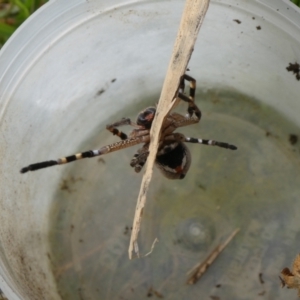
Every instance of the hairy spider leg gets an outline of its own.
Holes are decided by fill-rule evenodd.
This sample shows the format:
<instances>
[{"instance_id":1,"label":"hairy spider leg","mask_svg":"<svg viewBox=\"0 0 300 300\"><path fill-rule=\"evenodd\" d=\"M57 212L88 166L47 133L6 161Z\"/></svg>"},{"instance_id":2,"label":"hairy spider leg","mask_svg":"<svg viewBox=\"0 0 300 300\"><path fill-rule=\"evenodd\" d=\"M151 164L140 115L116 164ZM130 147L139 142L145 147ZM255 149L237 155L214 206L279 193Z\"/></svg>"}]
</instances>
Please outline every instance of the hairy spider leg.
<instances>
[{"instance_id":1,"label":"hairy spider leg","mask_svg":"<svg viewBox=\"0 0 300 300\"><path fill-rule=\"evenodd\" d=\"M237 150L237 147L234 145L229 144L229 143L212 140L204 139L199 139L191 137L187 137L181 133L174 133L165 137L165 141L174 141L181 142L194 143L207 145L212 146L216 146L227 149L233 150Z\"/></svg>"},{"instance_id":2,"label":"hairy spider leg","mask_svg":"<svg viewBox=\"0 0 300 300\"><path fill-rule=\"evenodd\" d=\"M188 103L188 114L191 118L193 115L194 112L196 116L200 121L201 117L201 112L195 103L195 102L196 80L190 76L186 74L184 74L181 79L181 82L179 87L178 98ZM184 86L185 88L184 80L186 80L190 82L190 84L189 97L184 94Z\"/></svg>"},{"instance_id":3,"label":"hairy spider leg","mask_svg":"<svg viewBox=\"0 0 300 300\"><path fill-rule=\"evenodd\" d=\"M149 143L148 143L138 150L138 151L133 157L130 163L130 166L133 167L136 173L139 173L145 164L147 160L149 153L149 149L148 151L149 145Z\"/></svg>"},{"instance_id":4,"label":"hairy spider leg","mask_svg":"<svg viewBox=\"0 0 300 300\"><path fill-rule=\"evenodd\" d=\"M86 158L90 158L106 154L136 145L140 143L145 143L149 142L150 138L149 136L143 136L139 137L130 139L122 140L118 142L108 145L96 150L90 150L72 155L55 160L51 160L33 164L23 168L19 171L22 173L25 173L29 171L33 171L57 165L69 163L81 159Z\"/></svg>"},{"instance_id":5,"label":"hairy spider leg","mask_svg":"<svg viewBox=\"0 0 300 300\"><path fill-rule=\"evenodd\" d=\"M77 160L85 158L89 158L105 154L122 149L133 146L137 144L142 143L149 142L148 130L144 130L144 126L140 126L133 122L128 118L122 118L121 120L112 124L106 126L106 129L112 133L113 135L117 135L122 141L109 145L103 147L97 150L91 150L61 158L54 160L46 161L38 163L32 164L20 170L21 173L25 173L29 171L33 171L49 167L56 165L68 163ZM134 129L129 138L126 134L116 128L116 127L125 125L130 125L138 129Z\"/></svg>"},{"instance_id":6,"label":"hairy spider leg","mask_svg":"<svg viewBox=\"0 0 300 300\"><path fill-rule=\"evenodd\" d=\"M183 116L174 112L170 116L172 120L170 121L167 118L167 122L169 121L170 123L170 125L164 129L163 134L165 131L167 136L170 132L170 134L175 130L180 127L182 127L192 125L198 123L199 123L200 120L197 117L193 116L192 117L188 116Z\"/></svg>"},{"instance_id":7,"label":"hairy spider leg","mask_svg":"<svg viewBox=\"0 0 300 300\"><path fill-rule=\"evenodd\" d=\"M130 125L134 127L139 127L136 123L132 122L129 118L122 118L121 120L112 124L107 125L106 128L109 131L114 135L117 135L121 140L125 140L129 137L125 133L117 129L116 127L127 125Z\"/></svg>"},{"instance_id":8,"label":"hairy spider leg","mask_svg":"<svg viewBox=\"0 0 300 300\"><path fill-rule=\"evenodd\" d=\"M203 139L199 139L191 137L185 137L185 142L191 143L195 143L207 145L212 146L216 146L227 149L233 150L237 150L237 147L234 145L229 144L229 143L212 140Z\"/></svg>"}]
</instances>

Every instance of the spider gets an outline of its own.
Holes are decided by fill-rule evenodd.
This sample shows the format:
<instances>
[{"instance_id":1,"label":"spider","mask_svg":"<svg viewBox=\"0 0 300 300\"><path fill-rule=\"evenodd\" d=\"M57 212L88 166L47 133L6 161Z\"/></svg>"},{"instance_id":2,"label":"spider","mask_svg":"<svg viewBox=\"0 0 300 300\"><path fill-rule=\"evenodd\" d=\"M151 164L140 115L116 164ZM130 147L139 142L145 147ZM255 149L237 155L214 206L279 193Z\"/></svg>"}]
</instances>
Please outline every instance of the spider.
<instances>
[{"instance_id":1,"label":"spider","mask_svg":"<svg viewBox=\"0 0 300 300\"><path fill-rule=\"evenodd\" d=\"M169 179L183 179L187 173L191 164L191 155L189 150L185 143L196 143L224 148L232 150L237 150L236 146L223 142L187 137L180 133L174 132L177 128L194 124L199 123L201 116L201 112L195 103L194 98L195 98L196 80L185 73L181 79L178 90L177 97L188 104L187 115L184 116L175 112L169 113L166 117L162 127L158 150L156 157L155 164L165 177ZM119 121L106 126L106 129L121 139L121 141L108 145L96 150L90 150L54 160L51 160L33 164L21 169L20 172L25 173L29 171L33 171L52 166L68 163L79 159L95 157L143 143L143 145L131 159L130 166L134 168L135 172L139 173L145 164L149 154L150 132L151 127L156 111L156 107L147 107L138 114L136 123L127 118L123 118ZM135 129L128 135L117 129L118 126L130 125ZM189 97L184 94L185 80L189 81L190 84Z\"/></svg>"}]
</instances>

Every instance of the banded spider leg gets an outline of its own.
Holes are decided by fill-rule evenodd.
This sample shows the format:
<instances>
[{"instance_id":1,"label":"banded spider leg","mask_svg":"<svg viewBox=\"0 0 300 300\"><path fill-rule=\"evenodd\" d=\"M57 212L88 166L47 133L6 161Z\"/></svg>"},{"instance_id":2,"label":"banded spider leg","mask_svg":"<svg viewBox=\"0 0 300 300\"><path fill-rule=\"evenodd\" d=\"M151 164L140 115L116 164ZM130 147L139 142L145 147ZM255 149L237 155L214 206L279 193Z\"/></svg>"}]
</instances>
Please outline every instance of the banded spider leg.
<instances>
[{"instance_id":1,"label":"banded spider leg","mask_svg":"<svg viewBox=\"0 0 300 300\"><path fill-rule=\"evenodd\" d=\"M106 129L114 135L116 135L121 138L121 141L105 146L99 149L82 152L54 160L52 160L36 163L23 168L19 171L22 173L25 173L29 171L34 171L45 168L53 166L58 165L69 163L81 159L86 158L90 158L106 154L136 145L140 143L145 143L149 142L150 138L148 134L149 130L145 130L144 126L141 126L133 122L128 118L124 118L120 121L106 126ZM124 125L130 125L136 128L132 132L129 139L126 134L116 128L119 126L123 126Z\"/></svg>"}]
</instances>

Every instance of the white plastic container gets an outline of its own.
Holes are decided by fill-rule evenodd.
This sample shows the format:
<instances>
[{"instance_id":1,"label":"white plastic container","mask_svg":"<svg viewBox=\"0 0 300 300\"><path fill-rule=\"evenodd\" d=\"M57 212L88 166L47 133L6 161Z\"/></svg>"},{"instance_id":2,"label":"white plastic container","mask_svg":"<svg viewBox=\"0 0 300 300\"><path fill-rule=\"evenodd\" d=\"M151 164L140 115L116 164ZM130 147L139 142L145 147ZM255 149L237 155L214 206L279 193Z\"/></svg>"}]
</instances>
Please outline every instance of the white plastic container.
<instances>
[{"instance_id":1,"label":"white plastic container","mask_svg":"<svg viewBox=\"0 0 300 300\"><path fill-rule=\"evenodd\" d=\"M132 220L141 177L130 168L129 161L136 149L129 149L106 156L101 160L85 160L68 165L21 175L19 169L29 164L99 147L117 139L104 130L106 124L126 116L133 117L145 106L155 104L159 95L174 42L184 4L182 0L151 1L51 0L21 26L0 52L1 199L0 232L0 287L10 300L59 299L142 299L157 290L166 299L198 299L221 294L227 299L254 299L263 290L270 300L291 298L295 291L279 289L278 276L282 268L288 266L299 251L298 220L300 206L297 202L299 192L299 146L289 144L289 134L300 134L300 103L299 99L300 83L286 68L291 63L300 62L300 10L288 1L274 0L226 0L212 1L201 31L189 66L191 75L197 79L197 103L203 111L203 121L192 129L186 128L186 134L228 141L239 146L238 153L192 145L193 164L185 181L166 181L158 172L154 178L144 222L142 242L146 254L156 236L160 240L151 256L135 261L127 261L127 250ZM240 233L195 287L185 286L186 272L205 257L215 245L237 227L241 228ZM261 286L257 277L260 272L264 274L265 284ZM220 289L214 288L217 283L223 284Z\"/></svg>"}]
</instances>

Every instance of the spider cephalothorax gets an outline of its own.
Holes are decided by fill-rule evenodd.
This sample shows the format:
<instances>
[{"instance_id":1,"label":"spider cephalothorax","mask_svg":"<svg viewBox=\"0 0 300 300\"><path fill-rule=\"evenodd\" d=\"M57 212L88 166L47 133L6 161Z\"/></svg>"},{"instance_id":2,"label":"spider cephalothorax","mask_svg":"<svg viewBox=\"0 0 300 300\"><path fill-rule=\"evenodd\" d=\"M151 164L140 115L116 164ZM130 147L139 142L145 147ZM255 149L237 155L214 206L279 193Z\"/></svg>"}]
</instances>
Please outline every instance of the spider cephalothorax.
<instances>
[{"instance_id":1,"label":"spider cephalothorax","mask_svg":"<svg viewBox=\"0 0 300 300\"><path fill-rule=\"evenodd\" d=\"M156 108L154 107L148 107L139 113L137 119L137 125L142 126L146 129L150 129L156 112Z\"/></svg>"},{"instance_id":2,"label":"spider cephalothorax","mask_svg":"<svg viewBox=\"0 0 300 300\"><path fill-rule=\"evenodd\" d=\"M182 79L178 89L177 99L178 98L188 103L187 115L186 116L173 112L169 113L166 117L162 127L158 150L155 163L164 176L170 179L183 179L188 171L191 164L191 155L189 150L185 143L195 143L221 147L226 149L237 150L236 146L227 143L210 140L200 139L186 136L180 133L174 132L177 128L198 123L201 118L201 112L194 101L196 82L193 78L185 74ZM148 150L150 141L150 130L156 111L156 107L148 107L138 114L136 123L132 122L129 118L124 118L117 122L106 126L106 129L121 139L121 141L108 145L96 150L91 150L72 155L58 159L33 164L21 169L21 173L24 173L56 165L68 163L79 159L92 157L106 154L136 145L142 143L143 145L137 152L132 159L130 164L136 172L140 172L147 160L149 152ZM129 136L116 128L125 125L130 125L134 128ZM189 96L184 95L185 80L190 81L190 89Z\"/></svg>"}]
</instances>

